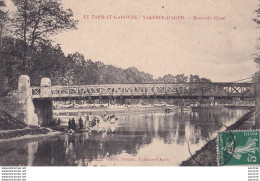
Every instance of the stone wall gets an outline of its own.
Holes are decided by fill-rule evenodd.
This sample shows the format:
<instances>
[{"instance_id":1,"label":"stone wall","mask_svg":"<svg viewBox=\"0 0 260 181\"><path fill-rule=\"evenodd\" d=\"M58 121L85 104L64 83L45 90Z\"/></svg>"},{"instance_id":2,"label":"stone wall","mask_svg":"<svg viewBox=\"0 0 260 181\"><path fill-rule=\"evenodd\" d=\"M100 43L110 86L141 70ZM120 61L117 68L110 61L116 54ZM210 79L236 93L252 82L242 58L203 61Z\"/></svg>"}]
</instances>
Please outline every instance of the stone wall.
<instances>
[{"instance_id":1,"label":"stone wall","mask_svg":"<svg viewBox=\"0 0 260 181\"><path fill-rule=\"evenodd\" d=\"M18 90L5 97L0 98L0 109L5 112L9 114L18 120L25 122L27 125L34 126L38 126L38 118L36 114L35 113L35 109L30 94L30 80L28 76L24 75L23 75L19 77L18 86Z\"/></svg>"},{"instance_id":2,"label":"stone wall","mask_svg":"<svg viewBox=\"0 0 260 181\"><path fill-rule=\"evenodd\" d=\"M24 104L19 100L18 94L16 91L15 93L11 93L13 94L8 96L2 97L0 99L0 110L1 110L9 114L15 118L20 121L24 121L26 117Z\"/></svg>"}]
</instances>

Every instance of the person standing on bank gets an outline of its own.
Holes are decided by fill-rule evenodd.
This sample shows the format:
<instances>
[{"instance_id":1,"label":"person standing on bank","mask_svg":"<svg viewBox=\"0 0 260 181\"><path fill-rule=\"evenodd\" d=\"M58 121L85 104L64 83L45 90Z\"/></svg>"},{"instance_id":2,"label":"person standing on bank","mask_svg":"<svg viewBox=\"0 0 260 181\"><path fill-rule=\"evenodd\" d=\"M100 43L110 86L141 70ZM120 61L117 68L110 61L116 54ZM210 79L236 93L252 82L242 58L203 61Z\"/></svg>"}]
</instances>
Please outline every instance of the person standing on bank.
<instances>
[{"instance_id":1,"label":"person standing on bank","mask_svg":"<svg viewBox=\"0 0 260 181\"><path fill-rule=\"evenodd\" d=\"M72 119L72 129L75 130L76 130L76 123L74 117Z\"/></svg>"},{"instance_id":2,"label":"person standing on bank","mask_svg":"<svg viewBox=\"0 0 260 181\"><path fill-rule=\"evenodd\" d=\"M71 130L72 128L72 123L71 119L69 119L68 124L68 130Z\"/></svg>"},{"instance_id":3,"label":"person standing on bank","mask_svg":"<svg viewBox=\"0 0 260 181\"><path fill-rule=\"evenodd\" d=\"M79 123L79 127L82 131L83 127L83 121L81 117L80 116Z\"/></svg>"}]
</instances>

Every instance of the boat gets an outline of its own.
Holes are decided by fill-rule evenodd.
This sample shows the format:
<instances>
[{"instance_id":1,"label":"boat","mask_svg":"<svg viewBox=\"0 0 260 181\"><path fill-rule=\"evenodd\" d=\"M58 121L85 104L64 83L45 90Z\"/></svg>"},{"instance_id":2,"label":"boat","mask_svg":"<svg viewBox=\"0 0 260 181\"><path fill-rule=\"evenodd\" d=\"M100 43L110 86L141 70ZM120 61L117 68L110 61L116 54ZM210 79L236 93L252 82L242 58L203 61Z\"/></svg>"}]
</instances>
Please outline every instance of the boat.
<instances>
[{"instance_id":1,"label":"boat","mask_svg":"<svg viewBox=\"0 0 260 181\"><path fill-rule=\"evenodd\" d=\"M176 109L168 107L165 109L166 114L167 113L170 113L174 111Z\"/></svg>"},{"instance_id":2,"label":"boat","mask_svg":"<svg viewBox=\"0 0 260 181\"><path fill-rule=\"evenodd\" d=\"M94 126L90 128L90 131L93 131L98 133L109 132L114 132L117 125L117 122L118 118L114 115L110 116L107 117L109 118L105 121L101 121Z\"/></svg>"},{"instance_id":3,"label":"boat","mask_svg":"<svg viewBox=\"0 0 260 181\"><path fill-rule=\"evenodd\" d=\"M60 104L62 105L58 105L57 107L62 108L72 108L73 106L73 104L66 105L64 104Z\"/></svg>"},{"instance_id":4,"label":"boat","mask_svg":"<svg viewBox=\"0 0 260 181\"><path fill-rule=\"evenodd\" d=\"M174 112L179 108L175 106L174 105L166 104L165 104L166 106L165 112L168 113Z\"/></svg>"},{"instance_id":5,"label":"boat","mask_svg":"<svg viewBox=\"0 0 260 181\"><path fill-rule=\"evenodd\" d=\"M166 105L164 104L155 104L152 106L157 107L164 107Z\"/></svg>"},{"instance_id":6,"label":"boat","mask_svg":"<svg viewBox=\"0 0 260 181\"><path fill-rule=\"evenodd\" d=\"M184 112L188 112L192 111L192 108L189 106L183 106L182 108L181 106L181 111Z\"/></svg>"}]
</instances>

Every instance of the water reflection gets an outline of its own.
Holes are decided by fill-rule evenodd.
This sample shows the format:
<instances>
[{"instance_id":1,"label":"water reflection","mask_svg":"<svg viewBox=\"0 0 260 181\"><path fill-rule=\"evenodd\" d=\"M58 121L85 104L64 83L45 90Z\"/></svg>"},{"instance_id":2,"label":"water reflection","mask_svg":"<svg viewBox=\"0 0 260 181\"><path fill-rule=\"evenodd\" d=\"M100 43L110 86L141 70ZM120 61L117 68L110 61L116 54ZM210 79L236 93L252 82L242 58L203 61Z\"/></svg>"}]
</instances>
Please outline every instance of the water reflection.
<instances>
[{"instance_id":1,"label":"water reflection","mask_svg":"<svg viewBox=\"0 0 260 181\"><path fill-rule=\"evenodd\" d=\"M48 166L68 166L107 165L177 165L190 156L187 150L187 142L191 143L191 147L196 150L203 146L208 140L212 139L215 133L221 128L223 124L227 126L235 122L240 117L248 111L244 110L219 110L217 111L203 111L187 113L166 114L162 113L134 114L123 115L119 116L119 124L114 133L110 134L106 133L100 134L92 133L68 135L66 134L58 136L45 138L41 138L31 141L24 141L4 143L0 144L0 165L10 166L8 165ZM167 158L168 162L161 162L157 161L145 162L140 161L140 158ZM126 158L128 161L121 162Z\"/></svg>"}]
</instances>

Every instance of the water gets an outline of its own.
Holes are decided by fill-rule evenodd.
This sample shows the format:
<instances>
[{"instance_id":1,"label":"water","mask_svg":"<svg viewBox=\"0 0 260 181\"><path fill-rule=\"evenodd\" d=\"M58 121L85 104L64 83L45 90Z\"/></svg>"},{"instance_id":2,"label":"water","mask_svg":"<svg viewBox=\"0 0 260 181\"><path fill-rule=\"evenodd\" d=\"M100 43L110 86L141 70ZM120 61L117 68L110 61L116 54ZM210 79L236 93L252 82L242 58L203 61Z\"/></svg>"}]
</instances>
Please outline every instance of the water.
<instances>
[{"instance_id":1,"label":"water","mask_svg":"<svg viewBox=\"0 0 260 181\"><path fill-rule=\"evenodd\" d=\"M66 134L57 136L40 138L36 139L11 142L0 144L0 165L9 166L73 166L77 165L82 166L92 166L97 165L118 166L123 165L132 166L159 165L169 165L173 166L178 165L184 160L188 159L190 156L188 149L189 142L191 152L194 153L198 150L210 140L216 136L216 132L223 128L222 124L227 126L232 124L245 114L248 110L220 110L210 111L205 110L200 112L173 113L169 114L159 113L135 114L131 113L122 115L118 115L119 119L116 127L114 133L110 134L104 133L103 134L91 133L78 134L70 135Z\"/></svg>"}]
</instances>

